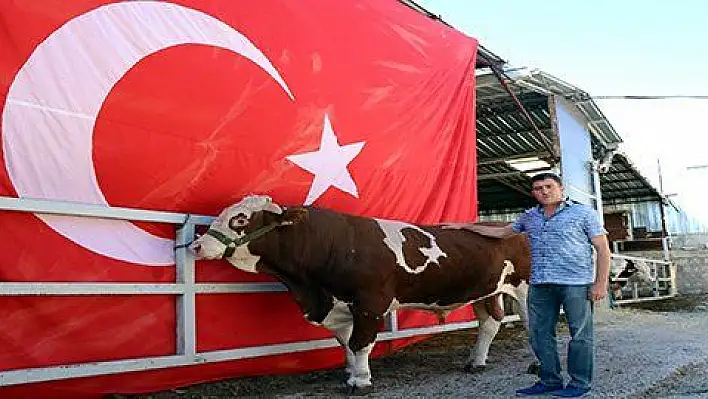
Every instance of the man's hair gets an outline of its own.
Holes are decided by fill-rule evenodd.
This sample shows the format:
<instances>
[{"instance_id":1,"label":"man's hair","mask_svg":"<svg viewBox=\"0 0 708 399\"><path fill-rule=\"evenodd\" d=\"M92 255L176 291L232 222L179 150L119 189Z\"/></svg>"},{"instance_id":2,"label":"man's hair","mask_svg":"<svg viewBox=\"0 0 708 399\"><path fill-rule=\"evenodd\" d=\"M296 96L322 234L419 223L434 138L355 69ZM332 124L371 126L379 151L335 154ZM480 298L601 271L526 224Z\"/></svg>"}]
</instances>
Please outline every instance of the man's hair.
<instances>
[{"instance_id":1,"label":"man's hair","mask_svg":"<svg viewBox=\"0 0 708 399\"><path fill-rule=\"evenodd\" d=\"M551 179L555 181L560 185L562 186L562 181L560 177L556 174L551 172L543 172L535 175L531 178L531 184L533 185L534 182L540 181L548 179Z\"/></svg>"}]
</instances>

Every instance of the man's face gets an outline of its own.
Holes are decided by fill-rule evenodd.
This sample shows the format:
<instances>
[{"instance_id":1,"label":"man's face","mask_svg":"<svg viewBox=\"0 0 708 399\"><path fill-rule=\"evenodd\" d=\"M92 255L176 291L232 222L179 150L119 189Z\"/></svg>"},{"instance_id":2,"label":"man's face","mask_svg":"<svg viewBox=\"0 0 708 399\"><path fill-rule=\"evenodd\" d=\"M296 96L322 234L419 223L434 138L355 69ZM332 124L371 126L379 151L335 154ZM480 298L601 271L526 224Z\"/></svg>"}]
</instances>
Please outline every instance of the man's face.
<instances>
[{"instance_id":1,"label":"man's face","mask_svg":"<svg viewBox=\"0 0 708 399\"><path fill-rule=\"evenodd\" d=\"M549 178L542 180L533 182L532 187L532 194L537 201L542 205L547 205L556 204L563 201L563 187L553 179Z\"/></svg>"}]
</instances>

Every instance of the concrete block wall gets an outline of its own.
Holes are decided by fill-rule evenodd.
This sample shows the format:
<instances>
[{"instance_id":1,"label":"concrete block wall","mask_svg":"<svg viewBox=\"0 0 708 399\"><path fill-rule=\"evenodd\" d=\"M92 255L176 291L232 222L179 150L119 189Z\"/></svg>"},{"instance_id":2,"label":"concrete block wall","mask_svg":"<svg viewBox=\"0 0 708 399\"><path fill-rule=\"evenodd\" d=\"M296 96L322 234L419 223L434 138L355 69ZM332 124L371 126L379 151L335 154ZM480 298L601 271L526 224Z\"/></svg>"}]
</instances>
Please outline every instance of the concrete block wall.
<instances>
[{"instance_id":1,"label":"concrete block wall","mask_svg":"<svg viewBox=\"0 0 708 399\"><path fill-rule=\"evenodd\" d=\"M690 233L681 235L671 236L670 240L672 249L683 250L699 250L708 249L708 233Z\"/></svg>"},{"instance_id":2,"label":"concrete block wall","mask_svg":"<svg viewBox=\"0 0 708 399\"><path fill-rule=\"evenodd\" d=\"M708 249L702 250L671 250L671 260L677 265L677 275L676 277L678 294L699 294L708 293Z\"/></svg>"}]
</instances>

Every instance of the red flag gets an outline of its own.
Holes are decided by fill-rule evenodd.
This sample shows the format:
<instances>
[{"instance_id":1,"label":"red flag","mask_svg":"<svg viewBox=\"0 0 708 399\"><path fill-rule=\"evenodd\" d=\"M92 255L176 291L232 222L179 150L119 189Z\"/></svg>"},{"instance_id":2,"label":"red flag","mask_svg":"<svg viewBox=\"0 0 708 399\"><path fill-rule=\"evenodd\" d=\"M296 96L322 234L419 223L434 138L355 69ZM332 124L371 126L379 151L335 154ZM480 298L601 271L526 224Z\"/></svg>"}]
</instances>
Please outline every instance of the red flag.
<instances>
[{"instance_id":1,"label":"red flag","mask_svg":"<svg viewBox=\"0 0 708 399\"><path fill-rule=\"evenodd\" d=\"M289 1L235 2L185 0L180 2L36 1L26 0L0 4L0 102L2 109L0 195L205 214L214 214L249 193L269 194L280 204L312 204L351 213L423 223L470 220L476 217L474 107L474 71L477 42L392 0L319 2L306 8ZM5 343L0 349L0 370L174 354L174 296L135 296L111 297L0 297ZM0 279L13 282L174 282L173 226L5 212L0 211ZM199 295L197 301L197 349L203 351L329 337L329 332L305 324L287 293L250 295ZM324 351L148 372L145 378L123 375L41 384L24 392L61 394L147 391L230 376L328 367L342 362L339 352ZM200 262L197 266L197 281L272 281L267 277L246 275L221 262ZM403 326L430 322L412 315L401 319Z\"/></svg>"}]
</instances>

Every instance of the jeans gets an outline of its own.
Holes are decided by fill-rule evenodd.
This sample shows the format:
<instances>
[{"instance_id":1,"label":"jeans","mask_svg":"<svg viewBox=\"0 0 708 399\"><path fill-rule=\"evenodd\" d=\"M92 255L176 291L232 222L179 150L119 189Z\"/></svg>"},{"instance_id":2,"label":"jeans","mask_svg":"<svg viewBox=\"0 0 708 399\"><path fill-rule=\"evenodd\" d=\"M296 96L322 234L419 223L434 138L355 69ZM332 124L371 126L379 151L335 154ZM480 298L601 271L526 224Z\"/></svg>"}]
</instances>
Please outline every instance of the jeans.
<instances>
[{"instance_id":1,"label":"jeans","mask_svg":"<svg viewBox=\"0 0 708 399\"><path fill-rule=\"evenodd\" d=\"M561 385L563 381L559 356L557 348L556 327L562 305L567 319L571 337L568 348L567 370L571 379L567 386L590 390L593 373L594 363L593 304L588 295L590 291L591 285L580 285L576 286L549 284L530 285L528 297L529 329L530 344L540 363L540 381L546 385L553 386Z\"/></svg>"}]
</instances>

